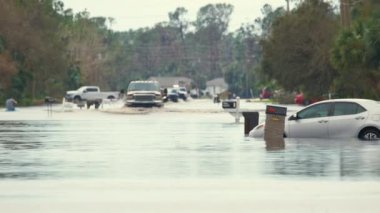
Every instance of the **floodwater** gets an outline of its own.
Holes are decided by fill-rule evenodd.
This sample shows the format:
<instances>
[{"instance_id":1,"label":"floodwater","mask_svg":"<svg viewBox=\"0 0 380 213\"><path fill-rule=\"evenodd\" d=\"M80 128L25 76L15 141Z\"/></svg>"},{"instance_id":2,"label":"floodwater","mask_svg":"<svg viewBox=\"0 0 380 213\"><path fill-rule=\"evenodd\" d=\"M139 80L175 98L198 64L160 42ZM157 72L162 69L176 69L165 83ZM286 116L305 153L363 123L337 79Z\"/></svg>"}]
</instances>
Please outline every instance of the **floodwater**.
<instances>
[{"instance_id":1,"label":"floodwater","mask_svg":"<svg viewBox=\"0 0 380 213\"><path fill-rule=\"evenodd\" d=\"M293 139L285 139L285 149L270 150L264 141L245 137L243 123L236 124L234 118L221 110L221 105L213 104L208 100L195 100L185 103L170 103L162 109L121 109L119 105L107 106L101 110L76 109L64 113L59 105L53 107L53 112L49 115L45 107L20 108L15 112L0 111L0 208L10 212L212 212L265 212L380 212L380 207L376 204L380 197L380 142L365 142L354 139L341 140ZM262 121L264 104L243 102L244 107L259 110Z\"/></svg>"}]
</instances>

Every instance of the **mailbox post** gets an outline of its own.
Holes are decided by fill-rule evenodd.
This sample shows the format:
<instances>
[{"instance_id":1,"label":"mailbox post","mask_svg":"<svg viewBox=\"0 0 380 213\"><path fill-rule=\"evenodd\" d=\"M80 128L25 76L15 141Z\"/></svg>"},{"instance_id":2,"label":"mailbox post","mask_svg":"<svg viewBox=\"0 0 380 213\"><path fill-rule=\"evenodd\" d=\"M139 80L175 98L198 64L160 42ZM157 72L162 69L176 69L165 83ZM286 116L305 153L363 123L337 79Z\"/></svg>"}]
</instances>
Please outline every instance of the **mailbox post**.
<instances>
[{"instance_id":1,"label":"mailbox post","mask_svg":"<svg viewBox=\"0 0 380 213\"><path fill-rule=\"evenodd\" d=\"M222 108L225 109L230 109L234 110L229 112L231 113L234 113L235 121L237 123L241 122L240 121L240 99L238 96L236 99L232 100L223 101L222 104Z\"/></svg>"},{"instance_id":2,"label":"mailbox post","mask_svg":"<svg viewBox=\"0 0 380 213\"><path fill-rule=\"evenodd\" d=\"M266 120L264 132L264 140L266 141L267 149L281 149L285 147L284 141L283 136L284 138L285 119L286 117L287 109L286 107L282 107L270 105L269 104L266 108Z\"/></svg>"},{"instance_id":3,"label":"mailbox post","mask_svg":"<svg viewBox=\"0 0 380 213\"><path fill-rule=\"evenodd\" d=\"M248 135L251 130L258 125L259 119L259 112L245 112L243 111L242 113L244 117L244 134L247 135Z\"/></svg>"},{"instance_id":4,"label":"mailbox post","mask_svg":"<svg viewBox=\"0 0 380 213\"><path fill-rule=\"evenodd\" d=\"M47 107L48 116L52 116L52 111L53 113L52 108L52 104L56 102L57 101L53 98L52 97L46 96L44 100L45 103Z\"/></svg>"}]
</instances>

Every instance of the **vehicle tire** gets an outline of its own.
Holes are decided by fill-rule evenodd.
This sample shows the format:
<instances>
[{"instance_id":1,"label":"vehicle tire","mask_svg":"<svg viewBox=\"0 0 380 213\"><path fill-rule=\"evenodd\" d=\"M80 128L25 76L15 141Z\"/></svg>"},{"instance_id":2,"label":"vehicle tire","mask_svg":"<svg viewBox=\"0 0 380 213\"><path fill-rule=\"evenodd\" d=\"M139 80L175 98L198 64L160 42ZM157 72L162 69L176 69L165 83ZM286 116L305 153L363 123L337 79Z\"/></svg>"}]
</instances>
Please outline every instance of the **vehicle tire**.
<instances>
[{"instance_id":1,"label":"vehicle tire","mask_svg":"<svg viewBox=\"0 0 380 213\"><path fill-rule=\"evenodd\" d=\"M111 95L112 96L108 96L107 99L114 100L115 98L115 97Z\"/></svg>"},{"instance_id":2,"label":"vehicle tire","mask_svg":"<svg viewBox=\"0 0 380 213\"><path fill-rule=\"evenodd\" d=\"M379 140L380 140L380 131L378 129L374 128L369 128L362 131L361 131L359 135L359 139L368 141Z\"/></svg>"},{"instance_id":3,"label":"vehicle tire","mask_svg":"<svg viewBox=\"0 0 380 213\"><path fill-rule=\"evenodd\" d=\"M81 101L81 97L79 96L75 96L73 100L74 100L74 103L79 103Z\"/></svg>"},{"instance_id":4,"label":"vehicle tire","mask_svg":"<svg viewBox=\"0 0 380 213\"><path fill-rule=\"evenodd\" d=\"M91 109L90 108L92 104L91 102L86 102L87 109Z\"/></svg>"}]
</instances>

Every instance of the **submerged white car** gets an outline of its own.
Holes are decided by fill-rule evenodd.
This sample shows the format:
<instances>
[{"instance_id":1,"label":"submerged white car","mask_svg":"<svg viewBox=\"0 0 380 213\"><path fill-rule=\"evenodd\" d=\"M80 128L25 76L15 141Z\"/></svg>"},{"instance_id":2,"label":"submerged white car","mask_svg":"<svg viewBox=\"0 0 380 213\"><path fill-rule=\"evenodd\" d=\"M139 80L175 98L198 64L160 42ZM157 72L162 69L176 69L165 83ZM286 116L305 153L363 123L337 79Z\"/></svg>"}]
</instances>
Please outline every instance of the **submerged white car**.
<instances>
[{"instance_id":1,"label":"submerged white car","mask_svg":"<svg viewBox=\"0 0 380 213\"><path fill-rule=\"evenodd\" d=\"M286 118L285 121L284 137L293 138L358 138L364 140L380 140L380 102L364 99L334 99L315 103ZM262 123L251 130L249 134L250 137L263 137L264 135L265 123Z\"/></svg>"}]
</instances>

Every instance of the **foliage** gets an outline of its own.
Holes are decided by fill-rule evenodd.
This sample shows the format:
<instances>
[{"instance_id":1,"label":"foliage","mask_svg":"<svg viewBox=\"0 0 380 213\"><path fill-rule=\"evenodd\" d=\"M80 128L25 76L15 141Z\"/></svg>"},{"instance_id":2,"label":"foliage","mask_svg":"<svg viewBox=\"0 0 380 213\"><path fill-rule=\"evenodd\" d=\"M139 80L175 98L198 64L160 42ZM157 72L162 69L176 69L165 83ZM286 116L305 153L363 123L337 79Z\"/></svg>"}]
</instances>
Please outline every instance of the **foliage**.
<instances>
[{"instance_id":1,"label":"foliage","mask_svg":"<svg viewBox=\"0 0 380 213\"><path fill-rule=\"evenodd\" d=\"M297 8L290 13L278 18L273 24L272 31L268 38L262 40L263 50L262 71L271 79L275 79L277 83L286 90L291 91L302 90L307 94L311 96L320 96L325 93L329 92L331 84L336 74L329 60L329 51L338 27L338 21L331 5L319 0L309 0L304 2Z\"/></svg>"},{"instance_id":2,"label":"foliage","mask_svg":"<svg viewBox=\"0 0 380 213\"><path fill-rule=\"evenodd\" d=\"M261 35L263 38L267 38L271 33L272 27L276 20L281 17L285 15L286 12L284 8L282 7L276 8L278 9L273 10L272 6L268 4L265 4L261 10L262 13L264 17L262 18L258 18L255 20L256 24L258 24L261 30Z\"/></svg>"},{"instance_id":3,"label":"foliage","mask_svg":"<svg viewBox=\"0 0 380 213\"><path fill-rule=\"evenodd\" d=\"M0 80L3 92L8 95L3 96L15 95L17 98L42 96L47 93L55 93L55 80L64 78L64 72L66 68L67 62L64 51L64 44L59 35L59 31L58 27L62 16L53 8L58 8L57 1L51 0L40 1L36 0L24 1L14 1L0 0L1 7L0 10L1 17L0 22L0 34L2 46L0 54L1 67L5 77Z\"/></svg>"},{"instance_id":4,"label":"foliage","mask_svg":"<svg viewBox=\"0 0 380 213\"><path fill-rule=\"evenodd\" d=\"M347 96L379 98L380 37L378 4L376 0L367 0L354 8L354 27L341 33L333 44L339 28L338 17L330 3L320 0L301 0L293 11L288 12L283 8L273 8L268 4L261 9L264 17L243 25L235 32L228 32L229 23L234 7L229 4L209 4L199 9L195 20L188 20L186 8L180 7L169 13L167 21L157 23L154 27L120 32L115 32L109 29L114 19L105 17L91 17L87 11L76 13L66 8L61 0L0 0L0 76L0 102L12 95L20 102L33 103L47 95L59 98L64 95L65 90L74 89L83 85L98 85L103 89L119 90L125 89L130 81L147 79L152 76L183 76L193 79L193 86L204 90L207 80L222 77L229 83L231 92L247 98L252 91L257 94L259 86L269 86L273 89L280 87L288 91L301 90L310 95L319 96L333 89ZM359 82L361 88L355 89Z\"/></svg>"},{"instance_id":5,"label":"foliage","mask_svg":"<svg viewBox=\"0 0 380 213\"><path fill-rule=\"evenodd\" d=\"M335 88L338 93L348 97L380 99L380 15L380 10L376 7L371 7L373 8L358 16L352 27L341 32L337 39L332 51L331 57L334 65L339 71L339 75L335 82ZM363 4L356 9L359 11L364 11Z\"/></svg>"}]
</instances>

